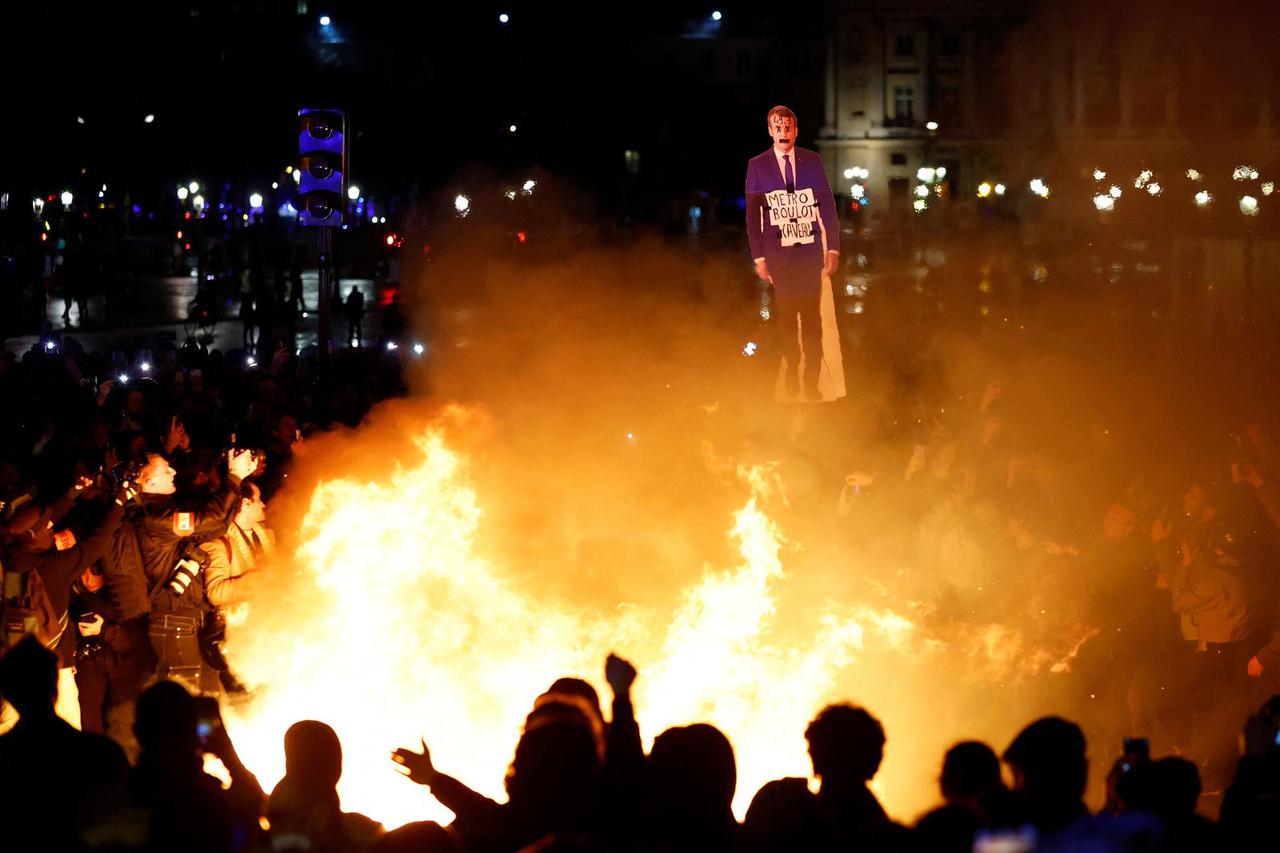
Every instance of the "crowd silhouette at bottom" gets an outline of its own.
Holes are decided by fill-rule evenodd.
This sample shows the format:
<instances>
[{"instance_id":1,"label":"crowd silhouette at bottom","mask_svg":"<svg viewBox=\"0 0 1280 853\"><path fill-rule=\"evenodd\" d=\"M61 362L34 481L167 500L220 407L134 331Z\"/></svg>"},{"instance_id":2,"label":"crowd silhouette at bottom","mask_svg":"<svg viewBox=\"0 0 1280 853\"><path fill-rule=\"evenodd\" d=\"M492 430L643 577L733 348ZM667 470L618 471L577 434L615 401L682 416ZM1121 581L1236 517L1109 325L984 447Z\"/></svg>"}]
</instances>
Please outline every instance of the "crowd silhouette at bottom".
<instances>
[{"instance_id":1,"label":"crowd silhouette at bottom","mask_svg":"<svg viewBox=\"0 0 1280 853\"><path fill-rule=\"evenodd\" d=\"M1201 783L1196 765L1180 756L1153 760L1136 748L1111 768L1106 808L1093 815L1083 801L1089 767L1085 739L1078 725L1056 716L1035 720L1016 735L1000 757L986 743L958 742L944 756L939 780L942 803L910 827L891 820L868 786L879 769L887 740L882 725L868 710L847 703L822 708L805 731L817 792L801 777L771 780L756 793L741 824L731 810L737 778L733 745L714 725L699 723L665 730L645 755L630 696L636 668L611 654L604 673L613 695L607 723L594 688L582 678L561 678L533 701L506 777L507 802L497 803L434 766L427 744L392 751L392 764L456 815L451 825L417 821L389 831L364 815L343 812L336 788L342 773L342 747L334 730L321 721L300 720L283 736L287 772L268 796L244 766L222 725L216 703L168 680L152 684L137 699L134 729L140 751L133 767L118 744L103 735L79 731L56 716L57 657L32 638L16 644L0 660L0 692L20 716L12 731L0 737L1 810L5 850L286 851L425 851L432 853L511 851L761 851L821 850L952 851L1128 851L1273 850L1280 818L1280 695L1272 698L1244 723L1240 761L1216 823L1196 812ZM231 779L226 785L203 770L204 753L220 758ZM1001 760L1012 783L1003 782Z\"/></svg>"}]
</instances>

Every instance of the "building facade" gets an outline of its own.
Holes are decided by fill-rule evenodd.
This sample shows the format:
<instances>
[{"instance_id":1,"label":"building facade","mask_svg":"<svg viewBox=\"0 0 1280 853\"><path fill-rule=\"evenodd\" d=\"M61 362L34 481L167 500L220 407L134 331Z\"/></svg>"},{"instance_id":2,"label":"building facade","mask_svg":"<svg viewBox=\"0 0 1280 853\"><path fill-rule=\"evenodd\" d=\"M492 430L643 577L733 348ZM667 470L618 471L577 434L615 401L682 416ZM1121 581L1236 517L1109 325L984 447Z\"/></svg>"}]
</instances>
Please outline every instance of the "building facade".
<instances>
[{"instance_id":1,"label":"building facade","mask_svg":"<svg viewBox=\"0 0 1280 853\"><path fill-rule=\"evenodd\" d=\"M1074 209L1087 211L1095 171L1128 178L1148 169L1171 187L1190 170L1229 180L1234 166L1280 167L1280 55L1268 47L1265 33L1274 32L1280 10L1232 0L1210 5L1145 0L1117 3L1100 0L901 0L835 0L827 5L825 119L819 144L832 175L848 199L862 192L867 210L908 211L917 197L973 198L983 185L1009 190L1010 204L1026 202L1028 182L1036 178L1087 203ZM1178 185L1189 201L1196 188ZM921 169L931 185L921 191Z\"/></svg>"}]
</instances>

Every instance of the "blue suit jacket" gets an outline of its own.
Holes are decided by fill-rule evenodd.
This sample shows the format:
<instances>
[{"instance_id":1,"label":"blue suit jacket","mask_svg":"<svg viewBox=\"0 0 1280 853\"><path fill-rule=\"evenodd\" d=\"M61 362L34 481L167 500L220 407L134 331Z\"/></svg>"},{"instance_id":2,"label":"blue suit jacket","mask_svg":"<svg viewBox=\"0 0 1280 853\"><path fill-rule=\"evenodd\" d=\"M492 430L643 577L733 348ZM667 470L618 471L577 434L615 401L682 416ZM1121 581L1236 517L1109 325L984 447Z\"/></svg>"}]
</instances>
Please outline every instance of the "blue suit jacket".
<instances>
[{"instance_id":1,"label":"blue suit jacket","mask_svg":"<svg viewBox=\"0 0 1280 853\"><path fill-rule=\"evenodd\" d=\"M747 225L751 256L772 261L822 248L822 236L825 232L827 251L839 251L840 231L835 203L820 153L797 147L793 148L796 194L789 194L772 147L749 161L746 179Z\"/></svg>"}]
</instances>

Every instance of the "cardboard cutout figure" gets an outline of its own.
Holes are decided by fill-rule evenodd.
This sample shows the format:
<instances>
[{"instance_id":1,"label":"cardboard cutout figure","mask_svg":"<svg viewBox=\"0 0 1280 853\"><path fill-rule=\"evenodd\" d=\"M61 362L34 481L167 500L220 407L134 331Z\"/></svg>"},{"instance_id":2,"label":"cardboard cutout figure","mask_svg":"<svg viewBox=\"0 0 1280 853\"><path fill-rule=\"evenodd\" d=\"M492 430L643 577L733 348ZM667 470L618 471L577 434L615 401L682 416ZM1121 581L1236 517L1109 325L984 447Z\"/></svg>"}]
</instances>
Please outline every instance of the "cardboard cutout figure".
<instances>
[{"instance_id":1,"label":"cardboard cutout figure","mask_svg":"<svg viewBox=\"0 0 1280 853\"><path fill-rule=\"evenodd\" d=\"M840 233L834 199L819 153L795 146L798 125L793 111L780 105L769 111L766 124L774 146L749 162L746 183L748 237L758 276L772 285L783 360L779 373L777 398L781 401L830 401L846 395L835 307L829 275L838 267Z\"/></svg>"}]
</instances>

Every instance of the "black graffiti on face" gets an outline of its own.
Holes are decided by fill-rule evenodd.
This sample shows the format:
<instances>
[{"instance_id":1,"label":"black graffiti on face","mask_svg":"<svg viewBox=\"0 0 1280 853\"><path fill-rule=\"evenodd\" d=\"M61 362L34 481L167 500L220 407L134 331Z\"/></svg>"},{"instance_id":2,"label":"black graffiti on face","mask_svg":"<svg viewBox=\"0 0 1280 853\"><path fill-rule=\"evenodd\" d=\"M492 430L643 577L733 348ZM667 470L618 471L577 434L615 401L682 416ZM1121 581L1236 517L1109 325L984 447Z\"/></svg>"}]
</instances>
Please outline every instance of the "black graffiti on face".
<instances>
[{"instance_id":1,"label":"black graffiti on face","mask_svg":"<svg viewBox=\"0 0 1280 853\"><path fill-rule=\"evenodd\" d=\"M780 115L776 115L772 117L772 127L774 136L780 141L786 141L794 136L795 127L795 123L791 118Z\"/></svg>"}]
</instances>

